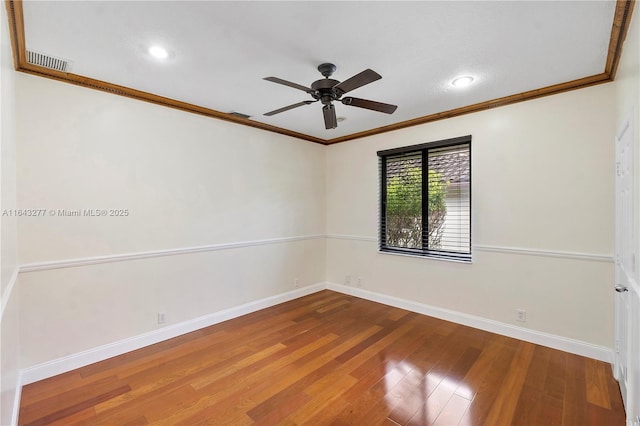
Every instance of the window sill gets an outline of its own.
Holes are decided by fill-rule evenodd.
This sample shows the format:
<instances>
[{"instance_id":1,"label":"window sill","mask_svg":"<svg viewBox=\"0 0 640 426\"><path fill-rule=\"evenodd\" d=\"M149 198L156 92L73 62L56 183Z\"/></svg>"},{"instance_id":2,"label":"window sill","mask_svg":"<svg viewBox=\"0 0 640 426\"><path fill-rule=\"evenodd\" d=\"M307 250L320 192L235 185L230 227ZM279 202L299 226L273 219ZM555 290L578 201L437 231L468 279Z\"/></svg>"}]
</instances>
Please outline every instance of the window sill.
<instances>
[{"instance_id":1,"label":"window sill","mask_svg":"<svg viewBox=\"0 0 640 426\"><path fill-rule=\"evenodd\" d=\"M391 251L382 250L378 249L377 252L381 254L399 256L414 258L419 258L431 260L451 262L457 263L468 264L472 264L474 260L470 259L457 259L442 257L421 255L417 254L403 253Z\"/></svg>"}]
</instances>

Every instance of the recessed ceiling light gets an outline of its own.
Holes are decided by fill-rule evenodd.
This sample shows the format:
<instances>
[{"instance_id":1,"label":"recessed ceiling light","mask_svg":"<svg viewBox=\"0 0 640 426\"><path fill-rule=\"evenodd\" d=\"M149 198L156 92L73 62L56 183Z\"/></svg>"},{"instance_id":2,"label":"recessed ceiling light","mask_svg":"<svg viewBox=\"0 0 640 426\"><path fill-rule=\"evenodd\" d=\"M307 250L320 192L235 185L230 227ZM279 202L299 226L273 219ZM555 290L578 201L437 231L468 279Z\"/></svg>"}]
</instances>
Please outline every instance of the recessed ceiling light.
<instances>
[{"instance_id":1,"label":"recessed ceiling light","mask_svg":"<svg viewBox=\"0 0 640 426\"><path fill-rule=\"evenodd\" d=\"M148 50L149 54L158 59L165 59L169 56L167 50L160 46L154 45L156 46L151 46Z\"/></svg>"},{"instance_id":2,"label":"recessed ceiling light","mask_svg":"<svg viewBox=\"0 0 640 426\"><path fill-rule=\"evenodd\" d=\"M474 78L470 76L463 76L455 79L451 82L452 85L459 88L468 86L469 85L474 81Z\"/></svg>"}]
</instances>

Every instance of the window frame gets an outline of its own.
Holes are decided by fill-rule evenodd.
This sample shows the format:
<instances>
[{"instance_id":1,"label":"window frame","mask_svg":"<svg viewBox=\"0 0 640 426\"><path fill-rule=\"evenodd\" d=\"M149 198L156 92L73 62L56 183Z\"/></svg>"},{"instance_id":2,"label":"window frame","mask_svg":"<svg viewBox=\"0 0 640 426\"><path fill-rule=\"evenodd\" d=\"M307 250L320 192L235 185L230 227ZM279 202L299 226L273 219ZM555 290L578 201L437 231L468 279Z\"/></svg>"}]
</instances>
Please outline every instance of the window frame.
<instances>
[{"instance_id":1,"label":"window frame","mask_svg":"<svg viewBox=\"0 0 640 426\"><path fill-rule=\"evenodd\" d=\"M397 148L378 151L379 163L379 189L378 246L379 252L386 253L455 261L470 263L472 259L472 151L472 135L458 137ZM423 248L428 240L428 234L425 230L429 227L425 220L428 216L428 155L430 150L468 144L469 162L468 166L469 180L469 253L455 252L449 252L419 248L390 247L386 245L386 210L387 188L387 157L408 154L414 155L419 152L422 157L421 171L422 175L422 234Z\"/></svg>"}]
</instances>

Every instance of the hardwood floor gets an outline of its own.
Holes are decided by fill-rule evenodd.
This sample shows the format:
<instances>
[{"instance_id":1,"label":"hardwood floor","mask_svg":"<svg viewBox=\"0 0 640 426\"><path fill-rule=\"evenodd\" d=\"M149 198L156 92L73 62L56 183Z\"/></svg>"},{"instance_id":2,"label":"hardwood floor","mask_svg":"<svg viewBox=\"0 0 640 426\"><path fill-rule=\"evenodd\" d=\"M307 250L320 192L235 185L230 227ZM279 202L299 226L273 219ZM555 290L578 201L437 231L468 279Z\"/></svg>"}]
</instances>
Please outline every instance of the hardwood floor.
<instances>
[{"instance_id":1,"label":"hardwood floor","mask_svg":"<svg viewBox=\"0 0 640 426\"><path fill-rule=\"evenodd\" d=\"M345 295L326 290L23 387L19 425L198 425L202 424L365 425L624 425L625 419L620 393L608 364Z\"/></svg>"}]
</instances>

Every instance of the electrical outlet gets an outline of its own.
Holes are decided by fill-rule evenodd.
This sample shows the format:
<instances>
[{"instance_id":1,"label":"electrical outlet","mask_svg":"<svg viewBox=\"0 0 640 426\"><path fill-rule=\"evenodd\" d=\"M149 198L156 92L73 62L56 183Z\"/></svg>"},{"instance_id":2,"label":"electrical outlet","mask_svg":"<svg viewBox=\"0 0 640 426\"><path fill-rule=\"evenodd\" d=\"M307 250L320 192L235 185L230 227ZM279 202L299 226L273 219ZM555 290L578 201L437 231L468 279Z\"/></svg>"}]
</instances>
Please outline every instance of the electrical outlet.
<instances>
[{"instance_id":1,"label":"electrical outlet","mask_svg":"<svg viewBox=\"0 0 640 426\"><path fill-rule=\"evenodd\" d=\"M295 278L294 280L294 284L295 288L299 288L300 287L300 283L299 278Z\"/></svg>"},{"instance_id":2,"label":"electrical outlet","mask_svg":"<svg viewBox=\"0 0 640 426\"><path fill-rule=\"evenodd\" d=\"M351 284L352 276L350 275L346 275L345 278L345 284L347 285Z\"/></svg>"},{"instance_id":3,"label":"electrical outlet","mask_svg":"<svg viewBox=\"0 0 640 426\"><path fill-rule=\"evenodd\" d=\"M157 323L160 324L164 324L166 321L166 313L164 312L158 312L157 317Z\"/></svg>"},{"instance_id":4,"label":"electrical outlet","mask_svg":"<svg viewBox=\"0 0 640 426\"><path fill-rule=\"evenodd\" d=\"M362 277L357 277L357 286L359 287L363 287L363 281L364 281Z\"/></svg>"},{"instance_id":5,"label":"electrical outlet","mask_svg":"<svg viewBox=\"0 0 640 426\"><path fill-rule=\"evenodd\" d=\"M520 322L526 322L526 311L523 309L516 309L516 320Z\"/></svg>"}]
</instances>

